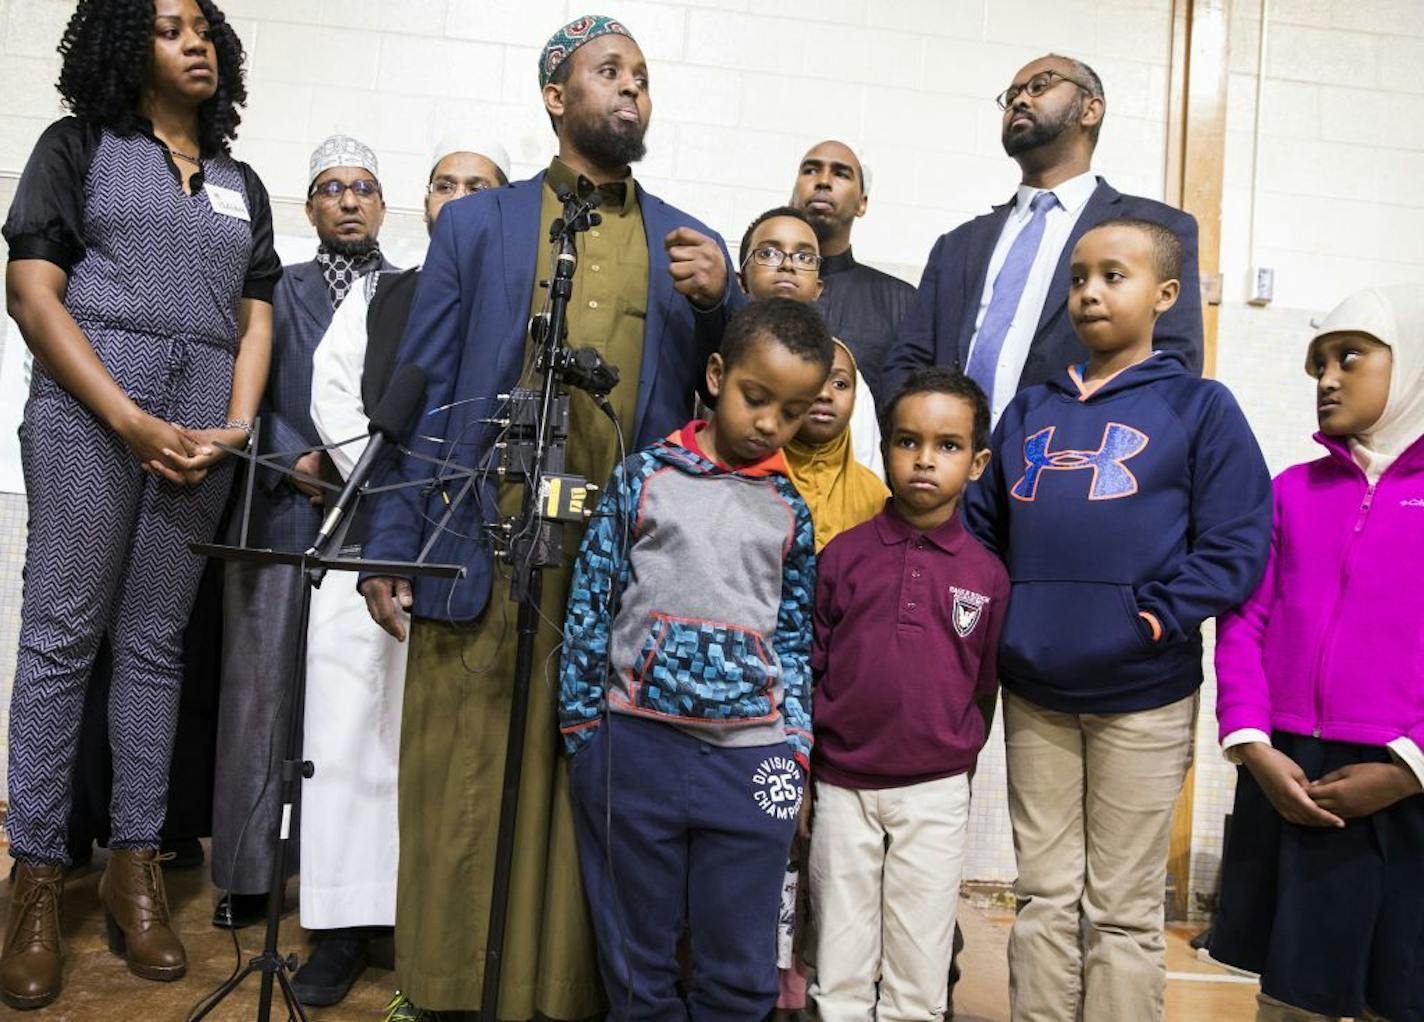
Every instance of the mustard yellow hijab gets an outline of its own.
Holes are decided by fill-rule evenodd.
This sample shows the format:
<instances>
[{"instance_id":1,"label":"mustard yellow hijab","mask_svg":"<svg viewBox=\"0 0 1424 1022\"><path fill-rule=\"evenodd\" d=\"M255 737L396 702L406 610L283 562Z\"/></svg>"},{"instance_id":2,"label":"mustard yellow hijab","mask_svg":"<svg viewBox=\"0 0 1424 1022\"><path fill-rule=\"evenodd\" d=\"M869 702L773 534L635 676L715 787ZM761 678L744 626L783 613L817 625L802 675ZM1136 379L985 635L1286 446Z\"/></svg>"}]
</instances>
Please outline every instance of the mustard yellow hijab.
<instances>
[{"instance_id":1,"label":"mustard yellow hijab","mask_svg":"<svg viewBox=\"0 0 1424 1022\"><path fill-rule=\"evenodd\" d=\"M886 485L867 467L855 459L849 425L838 436L817 447L794 438L783 450L791 479L808 506L813 520L816 550L818 554L836 535L869 520L882 509L890 493ZM843 350L849 359L854 373L858 375L858 367L848 347L836 339L835 344Z\"/></svg>"}]
</instances>

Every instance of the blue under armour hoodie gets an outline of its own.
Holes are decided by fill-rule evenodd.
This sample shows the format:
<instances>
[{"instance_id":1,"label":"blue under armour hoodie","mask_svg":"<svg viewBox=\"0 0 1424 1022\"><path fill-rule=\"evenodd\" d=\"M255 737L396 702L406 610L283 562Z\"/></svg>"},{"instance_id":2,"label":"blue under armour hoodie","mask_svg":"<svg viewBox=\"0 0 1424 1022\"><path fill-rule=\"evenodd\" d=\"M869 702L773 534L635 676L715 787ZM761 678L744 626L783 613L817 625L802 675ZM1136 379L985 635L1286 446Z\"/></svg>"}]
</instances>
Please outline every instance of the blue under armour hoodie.
<instances>
[{"instance_id":1,"label":"blue under armour hoodie","mask_svg":"<svg viewBox=\"0 0 1424 1022\"><path fill-rule=\"evenodd\" d=\"M1019 394L1004 412L993 436L991 465L966 496L965 513L968 525L1007 565L1013 587L999 657L1000 680L1009 691L1050 710L1078 713L1130 712L1162 706L1190 695L1202 682L1200 624L1243 603L1262 576L1272 533L1271 480L1258 444L1233 396L1222 383L1196 378L1176 352L1161 351L1118 374L1089 395L1083 390L1080 366Z\"/></svg>"}]
</instances>

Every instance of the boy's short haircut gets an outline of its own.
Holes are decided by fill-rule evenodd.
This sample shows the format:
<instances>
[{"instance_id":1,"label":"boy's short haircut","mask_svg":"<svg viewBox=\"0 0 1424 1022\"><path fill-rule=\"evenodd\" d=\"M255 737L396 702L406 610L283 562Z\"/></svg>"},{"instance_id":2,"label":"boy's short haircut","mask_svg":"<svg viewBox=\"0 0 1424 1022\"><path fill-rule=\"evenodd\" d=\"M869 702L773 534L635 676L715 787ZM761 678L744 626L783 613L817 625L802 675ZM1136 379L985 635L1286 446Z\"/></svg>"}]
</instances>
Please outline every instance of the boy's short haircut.
<instances>
[{"instance_id":1,"label":"boy's short haircut","mask_svg":"<svg viewBox=\"0 0 1424 1022\"><path fill-rule=\"evenodd\" d=\"M750 250L751 240L756 230L760 225L768 220L783 217L789 217L801 221L814 231L814 227L805 213L800 210L790 206L781 206L769 210L758 216L747 229L742 239L739 252L739 267L745 266Z\"/></svg>"},{"instance_id":2,"label":"boy's short haircut","mask_svg":"<svg viewBox=\"0 0 1424 1022\"><path fill-rule=\"evenodd\" d=\"M1155 221L1133 217L1118 217L1106 220L1091 229L1096 230L1115 227L1136 230L1146 234L1151 242L1153 266L1159 281L1180 280L1184 258L1181 242L1171 229Z\"/></svg>"},{"instance_id":3,"label":"boy's short haircut","mask_svg":"<svg viewBox=\"0 0 1424 1022\"><path fill-rule=\"evenodd\" d=\"M782 297L772 297L750 301L733 315L725 330L720 349L724 371L730 370L764 337L773 339L794 354L823 367L828 375L833 364L834 352L831 335L820 313L811 305Z\"/></svg>"},{"instance_id":4,"label":"boy's short haircut","mask_svg":"<svg viewBox=\"0 0 1424 1022\"><path fill-rule=\"evenodd\" d=\"M981 387L959 369L941 366L925 366L914 371L904 385L890 398L881 415L880 428L885 443L889 443L893 432L895 410L901 401L908 397L925 393L939 393L959 397L969 403L973 413L973 432L971 440L975 452L989 449L991 415L989 403Z\"/></svg>"}]
</instances>

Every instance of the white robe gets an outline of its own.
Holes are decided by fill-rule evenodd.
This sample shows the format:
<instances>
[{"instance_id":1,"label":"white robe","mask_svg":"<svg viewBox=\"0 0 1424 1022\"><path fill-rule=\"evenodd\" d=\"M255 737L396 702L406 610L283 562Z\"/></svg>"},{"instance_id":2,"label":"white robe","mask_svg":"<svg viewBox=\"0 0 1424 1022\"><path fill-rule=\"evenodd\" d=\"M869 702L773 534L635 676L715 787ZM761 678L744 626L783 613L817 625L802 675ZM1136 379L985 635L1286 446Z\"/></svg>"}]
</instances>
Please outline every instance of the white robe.
<instances>
[{"instance_id":1,"label":"white robe","mask_svg":"<svg viewBox=\"0 0 1424 1022\"><path fill-rule=\"evenodd\" d=\"M883 481L885 477L881 444L881 434L874 399L862 375L856 374L855 401L849 424L852 447L855 459L870 469Z\"/></svg>"},{"instance_id":2,"label":"white robe","mask_svg":"<svg viewBox=\"0 0 1424 1022\"><path fill-rule=\"evenodd\" d=\"M304 719L304 756L316 766L314 776L302 783L300 917L305 929L394 925L398 858L397 777L407 645L396 641L371 620L351 574L331 573L313 594L308 637L306 705ZM324 444L361 438L328 453L345 479L365 447L368 423L361 399L369 289L358 284L340 307L314 355L311 416Z\"/></svg>"}]
</instances>

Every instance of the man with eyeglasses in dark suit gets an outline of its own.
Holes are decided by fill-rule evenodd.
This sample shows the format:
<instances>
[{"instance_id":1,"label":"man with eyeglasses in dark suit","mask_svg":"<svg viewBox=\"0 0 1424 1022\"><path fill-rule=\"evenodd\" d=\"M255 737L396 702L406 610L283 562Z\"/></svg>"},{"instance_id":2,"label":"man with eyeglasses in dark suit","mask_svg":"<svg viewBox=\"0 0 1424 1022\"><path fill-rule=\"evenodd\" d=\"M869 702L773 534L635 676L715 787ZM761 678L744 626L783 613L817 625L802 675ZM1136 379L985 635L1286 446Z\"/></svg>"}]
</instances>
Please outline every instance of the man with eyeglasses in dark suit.
<instances>
[{"instance_id":1,"label":"man with eyeglasses in dark suit","mask_svg":"<svg viewBox=\"0 0 1424 1022\"><path fill-rule=\"evenodd\" d=\"M1021 184L1011 200L941 236L930 253L915 302L904 317L885 368L885 385L891 393L919 365L956 365L977 381L989 396L994 422L1017 391L1042 382L1087 357L1067 316L1068 258L1077 240L1092 227L1113 217L1136 217L1161 223L1178 235L1185 254L1180 301L1156 324L1155 347L1184 351L1192 368L1201 372L1203 337L1195 218L1152 199L1123 194L1092 172L1091 162L1107 107L1101 78L1085 62L1052 53L1027 64L997 98L1002 113L1001 141L1006 152L1021 167Z\"/></svg>"},{"instance_id":2,"label":"man with eyeglasses in dark suit","mask_svg":"<svg viewBox=\"0 0 1424 1022\"><path fill-rule=\"evenodd\" d=\"M319 240L315 259L288 267L273 299L273 346L270 371L260 411L260 454L284 453L280 462L303 473L306 479L267 468L258 471L249 544L300 553L310 545L322 520L322 489L310 480L323 475L322 443L310 416L313 354L339 306L368 273L397 269L383 259L377 240L386 210L374 151L346 134L325 139L311 154L306 212ZM214 926L236 929L262 919L273 872L269 836L280 811L280 768L290 700L283 697L299 632L298 609L302 575L294 566L232 563L225 567L223 659L213 813L212 877L222 894L213 916ZM295 855L288 866L296 872Z\"/></svg>"}]
</instances>

